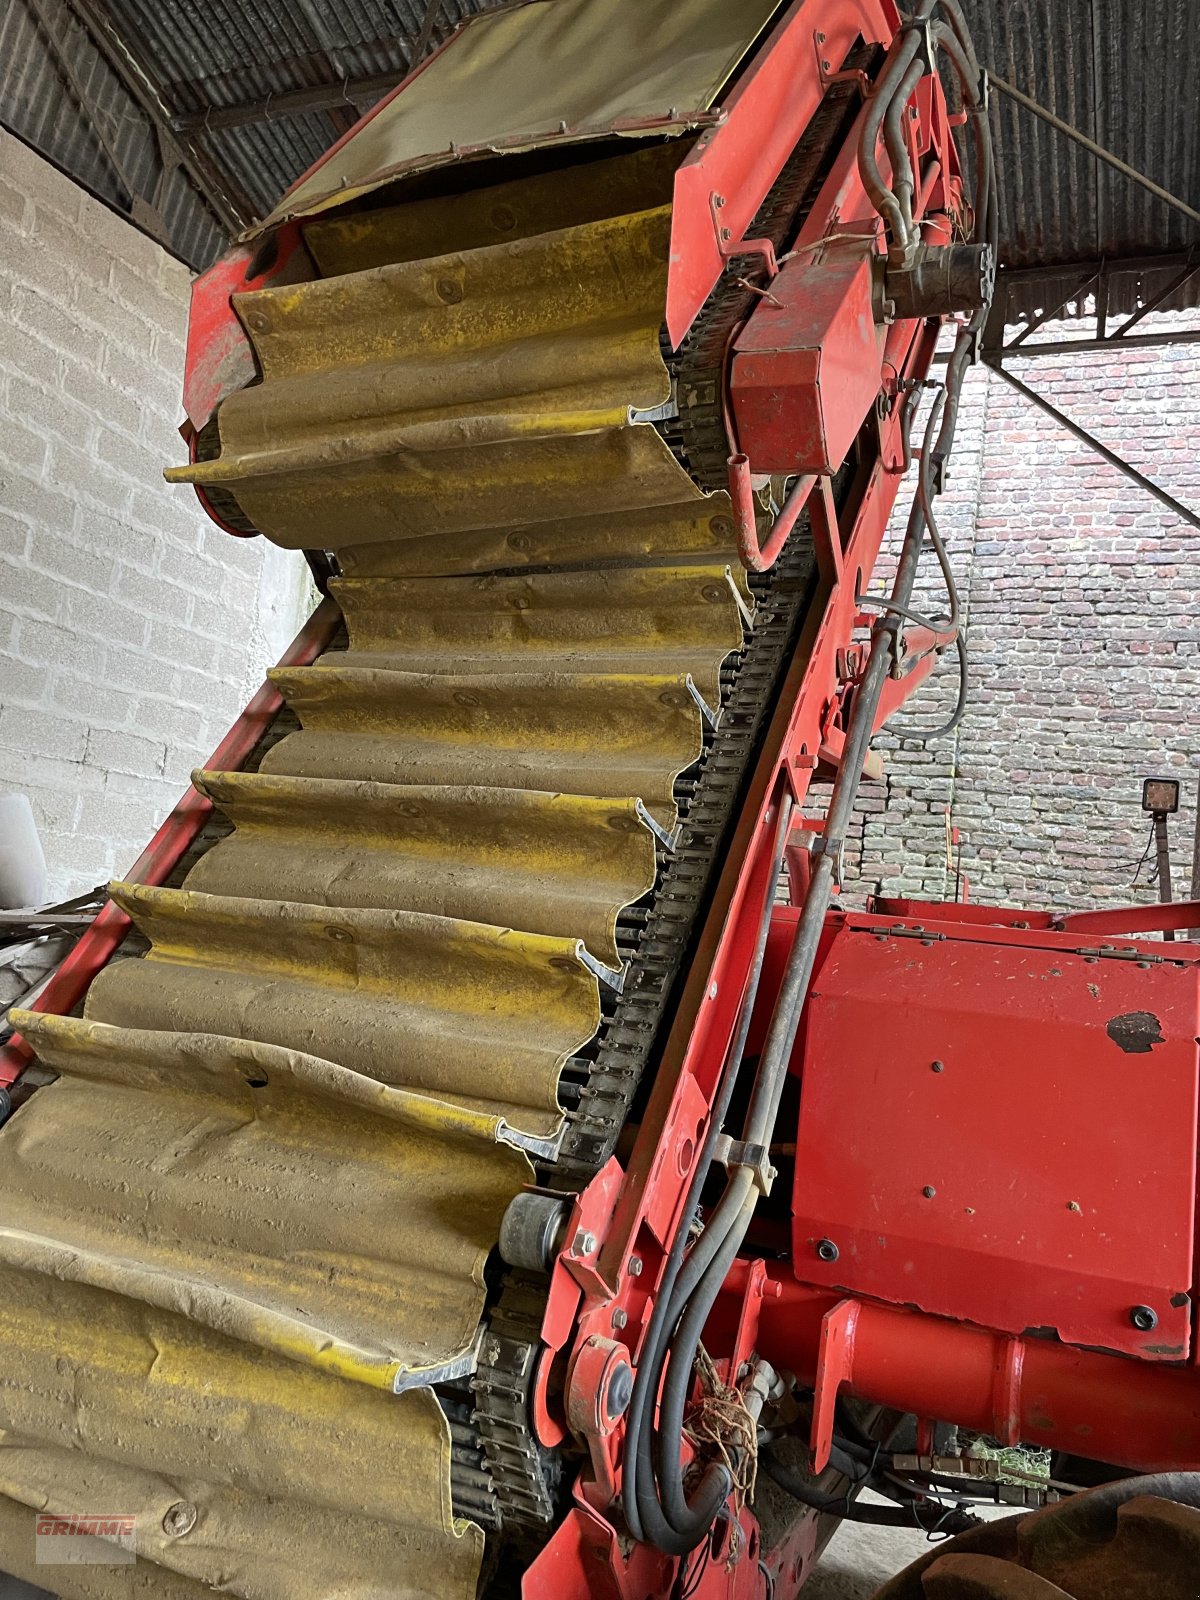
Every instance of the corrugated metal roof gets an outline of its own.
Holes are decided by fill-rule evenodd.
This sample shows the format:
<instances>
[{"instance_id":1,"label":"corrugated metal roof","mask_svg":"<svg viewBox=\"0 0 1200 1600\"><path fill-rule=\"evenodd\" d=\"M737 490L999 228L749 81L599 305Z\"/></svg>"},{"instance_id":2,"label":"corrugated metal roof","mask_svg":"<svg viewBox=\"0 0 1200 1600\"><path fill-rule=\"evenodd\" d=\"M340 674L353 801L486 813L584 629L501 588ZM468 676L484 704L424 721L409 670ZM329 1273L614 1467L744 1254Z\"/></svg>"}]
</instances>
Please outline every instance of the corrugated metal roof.
<instances>
[{"instance_id":1,"label":"corrugated metal roof","mask_svg":"<svg viewBox=\"0 0 1200 1600\"><path fill-rule=\"evenodd\" d=\"M963 0L982 63L1116 155L1192 205L1200 204L1200 120L1195 116L1197 74L1200 69L1200 7L1192 0L1159 0L1152 5L1123 0ZM1182 249L1196 238L1196 228L1185 217L1001 94L993 91L1001 175L1002 265L1018 268Z\"/></svg>"},{"instance_id":2,"label":"corrugated metal roof","mask_svg":"<svg viewBox=\"0 0 1200 1600\"><path fill-rule=\"evenodd\" d=\"M104 14L173 119L184 119L179 136L221 179L236 209L262 214L379 92L378 81L354 100L354 84L405 73L430 0L261 0L106 0ZM1193 113L1200 56L1200 7L1192 0L1163 0L1151 7L1123 0L963 0L982 62L1185 200L1200 201L1200 121ZM1019 268L1178 251L1196 239L1196 230L1185 218L998 93L994 97L1002 179L1002 265ZM98 112L116 128L120 152L135 177L153 188L159 158L150 122L78 26L66 22L71 12L97 19L98 0L8 0L0 26L0 119L116 206L129 210L128 196L72 93L56 52L64 47L83 64ZM218 248L220 232L189 182L177 170L170 175L163 204L175 249L196 265L204 264ZM427 36L435 44L459 22L501 0L441 0ZM316 110L267 102L324 86L332 102ZM1133 308L1141 279L1136 273L1118 281L1117 292ZM258 105L258 119L228 127L229 108ZM54 15L55 45L33 20L39 9ZM1030 307L1045 290L1021 292Z\"/></svg>"},{"instance_id":3,"label":"corrugated metal roof","mask_svg":"<svg viewBox=\"0 0 1200 1600\"><path fill-rule=\"evenodd\" d=\"M0 8L0 122L115 209L130 214L133 209L130 189L156 204L157 218L138 208L137 221L166 241L174 252L192 264L211 260L224 246L226 232L198 190L178 166L164 169L153 125L64 0L7 0Z\"/></svg>"}]
</instances>

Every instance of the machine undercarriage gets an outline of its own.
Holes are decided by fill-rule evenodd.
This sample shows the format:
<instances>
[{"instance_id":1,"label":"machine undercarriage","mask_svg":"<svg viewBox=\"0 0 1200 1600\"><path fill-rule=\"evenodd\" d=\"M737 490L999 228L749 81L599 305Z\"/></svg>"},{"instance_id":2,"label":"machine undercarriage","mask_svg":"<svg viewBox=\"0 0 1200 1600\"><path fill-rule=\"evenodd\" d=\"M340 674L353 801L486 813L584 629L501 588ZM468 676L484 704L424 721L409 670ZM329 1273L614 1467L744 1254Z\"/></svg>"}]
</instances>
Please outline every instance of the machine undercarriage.
<instances>
[{"instance_id":1,"label":"machine undercarriage","mask_svg":"<svg viewBox=\"0 0 1200 1600\"><path fill-rule=\"evenodd\" d=\"M1083 1597L1095 1574L1056 1564L1054 1528L1086 1526L1109 1578L1164 1548L1155 1593L1187 1595L1200 1556L1200 1395L1194 1373L1197 955L1147 939L1154 913L1062 916L904 903L832 910L840 852L873 735L941 660L966 670L963 628L933 505L947 475L960 385L991 301L996 194L983 79L954 0L902 17L891 0L799 0L791 6L541 1L471 23L291 190L271 219L196 284L186 390L193 485L230 536L263 535L308 555L325 597L299 639L0 1055L18 1109L1 1131L0 1319L8 1355L0 1462L0 1565L31 1578L33 1512L65 1518L101 1500L136 1517L136 1565L71 1569L63 1596L313 1596L781 1596L797 1592L840 1516L974 1540L889 1594L1006 1594L1016 1566ZM1041 1512L1030 1535L971 1529L970 1503L1042 1504L1054 1488L1006 1484L939 1446L939 1423L1172 1478ZM897 493L913 460L917 486L889 597L868 595ZM928 618L911 604L917 561L930 550L946 576L948 610ZM1130 1072L1155 1070L1113 1126ZM866 1483L892 1503L858 1507ZM1036 1134L1015 1108L1041 1103Z\"/></svg>"}]
</instances>

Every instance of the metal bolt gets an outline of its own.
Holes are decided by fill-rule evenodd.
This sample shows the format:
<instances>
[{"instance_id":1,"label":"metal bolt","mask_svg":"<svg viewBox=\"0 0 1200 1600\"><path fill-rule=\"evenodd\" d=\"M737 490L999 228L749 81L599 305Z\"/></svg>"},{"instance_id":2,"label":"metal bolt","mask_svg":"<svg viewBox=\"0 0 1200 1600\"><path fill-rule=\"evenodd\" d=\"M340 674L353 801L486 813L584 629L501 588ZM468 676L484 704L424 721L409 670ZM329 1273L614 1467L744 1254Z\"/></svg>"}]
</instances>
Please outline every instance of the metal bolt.
<instances>
[{"instance_id":1,"label":"metal bolt","mask_svg":"<svg viewBox=\"0 0 1200 1600\"><path fill-rule=\"evenodd\" d=\"M713 194L713 206L719 208L723 208L726 202L724 196L720 194Z\"/></svg>"},{"instance_id":2,"label":"metal bolt","mask_svg":"<svg viewBox=\"0 0 1200 1600\"><path fill-rule=\"evenodd\" d=\"M1144 1305L1133 1306L1129 1314L1132 1325L1138 1330L1144 1332L1150 1332L1158 1326L1158 1315L1151 1307Z\"/></svg>"},{"instance_id":3,"label":"metal bolt","mask_svg":"<svg viewBox=\"0 0 1200 1600\"><path fill-rule=\"evenodd\" d=\"M840 1253L838 1247L831 1239L823 1238L817 1243L816 1252L820 1260L830 1263L838 1261Z\"/></svg>"},{"instance_id":4,"label":"metal bolt","mask_svg":"<svg viewBox=\"0 0 1200 1600\"><path fill-rule=\"evenodd\" d=\"M628 1321L628 1314L623 1308L618 1307L613 1310L611 1321L614 1329L621 1329L625 1327Z\"/></svg>"},{"instance_id":5,"label":"metal bolt","mask_svg":"<svg viewBox=\"0 0 1200 1600\"><path fill-rule=\"evenodd\" d=\"M933 1186L927 1185L923 1187L922 1192L923 1197L927 1199L933 1199L936 1195L936 1190Z\"/></svg>"},{"instance_id":6,"label":"metal bolt","mask_svg":"<svg viewBox=\"0 0 1200 1600\"><path fill-rule=\"evenodd\" d=\"M934 1060L931 1064L931 1070L936 1074L942 1073L945 1069L944 1062L940 1060Z\"/></svg>"},{"instance_id":7,"label":"metal bolt","mask_svg":"<svg viewBox=\"0 0 1200 1600\"><path fill-rule=\"evenodd\" d=\"M195 1525L198 1515L197 1507L190 1502L180 1501L169 1507L162 1519L162 1525L164 1532L173 1537L183 1536L190 1532Z\"/></svg>"},{"instance_id":8,"label":"metal bolt","mask_svg":"<svg viewBox=\"0 0 1200 1600\"><path fill-rule=\"evenodd\" d=\"M722 241L729 241L732 236L731 229L727 227L722 227L720 231L720 236Z\"/></svg>"},{"instance_id":9,"label":"metal bolt","mask_svg":"<svg viewBox=\"0 0 1200 1600\"><path fill-rule=\"evenodd\" d=\"M589 1231L581 1230L576 1235L573 1245L574 1253L584 1255L591 1254L596 1248L596 1236Z\"/></svg>"},{"instance_id":10,"label":"metal bolt","mask_svg":"<svg viewBox=\"0 0 1200 1600\"><path fill-rule=\"evenodd\" d=\"M1068 1211L1076 1213L1080 1213L1082 1209L1079 1203L1075 1200L1071 1200L1067 1204Z\"/></svg>"},{"instance_id":11,"label":"metal bolt","mask_svg":"<svg viewBox=\"0 0 1200 1600\"><path fill-rule=\"evenodd\" d=\"M630 1258L627 1268L628 1276L637 1277L641 1276L644 1268L644 1264L641 1258L636 1255Z\"/></svg>"},{"instance_id":12,"label":"metal bolt","mask_svg":"<svg viewBox=\"0 0 1200 1600\"><path fill-rule=\"evenodd\" d=\"M439 298L446 304L455 304L461 302L463 298L463 290L461 285L455 280L448 278L441 278L436 281L435 290Z\"/></svg>"}]
</instances>

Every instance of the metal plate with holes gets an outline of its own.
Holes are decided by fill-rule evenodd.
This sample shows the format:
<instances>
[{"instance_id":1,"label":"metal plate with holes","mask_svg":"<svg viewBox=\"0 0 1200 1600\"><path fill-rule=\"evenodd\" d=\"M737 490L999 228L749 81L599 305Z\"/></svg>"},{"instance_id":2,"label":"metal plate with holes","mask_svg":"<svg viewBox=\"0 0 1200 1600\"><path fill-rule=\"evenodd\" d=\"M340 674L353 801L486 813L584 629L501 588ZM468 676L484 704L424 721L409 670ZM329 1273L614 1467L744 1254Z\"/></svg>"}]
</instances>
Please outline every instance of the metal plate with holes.
<instances>
[{"instance_id":1,"label":"metal plate with holes","mask_svg":"<svg viewBox=\"0 0 1200 1600\"><path fill-rule=\"evenodd\" d=\"M1013 930L917 937L879 917L848 920L835 936L810 998L797 1148L793 1230L797 1273L809 1281L1016 1333L1035 1331L1069 1342L1169 1362L1189 1353L1196 1165L1198 970L1195 964L1095 957ZM838 1245L837 1261L822 1261L816 1247L826 1238Z\"/></svg>"}]
</instances>

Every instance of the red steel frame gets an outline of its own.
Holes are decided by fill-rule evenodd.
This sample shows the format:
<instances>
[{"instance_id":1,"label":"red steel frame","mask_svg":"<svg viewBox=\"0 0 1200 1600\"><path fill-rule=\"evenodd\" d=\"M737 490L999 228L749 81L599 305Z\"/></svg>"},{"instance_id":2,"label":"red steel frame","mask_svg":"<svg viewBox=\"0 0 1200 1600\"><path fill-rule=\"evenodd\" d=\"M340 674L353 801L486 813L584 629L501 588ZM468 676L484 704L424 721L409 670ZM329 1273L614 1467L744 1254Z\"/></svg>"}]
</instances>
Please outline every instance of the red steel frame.
<instances>
[{"instance_id":1,"label":"red steel frame","mask_svg":"<svg viewBox=\"0 0 1200 1600\"><path fill-rule=\"evenodd\" d=\"M874 432L862 478L839 513L826 478L811 497L810 524L817 551L821 592L787 680L649 1100L626 1172L613 1161L578 1199L565 1236L572 1241L554 1267L535 1402L535 1426L548 1447L560 1443L565 1431L550 1399L551 1376L567 1355L566 1408L574 1432L587 1438L591 1460L576 1489L576 1505L528 1574L522 1590L529 1600L610 1593L628 1598L669 1589L674 1563L639 1545L627 1557L606 1515L620 1494L621 1429L598 1422L596 1352L624 1347L633 1364L695 1162L707 1129L710 1107L744 994L769 874L778 807L790 795L798 814L819 760L836 763L858 660L850 645L856 628L864 623L857 600L874 568L903 471L907 395L930 371L937 327L910 322L890 327L880 365L885 411L865 425ZM820 99L831 62L840 64L859 37L889 41L897 18L891 6L800 0L781 22L770 47L742 82L726 123L704 136L678 174L667 324L675 341L713 285L725 255L748 249L741 235ZM838 157L801 238L806 243L852 218L873 219L850 144ZM918 215L947 204L956 170L946 124L929 99L913 144L927 153L936 136L941 141L925 166ZM733 1351L719 1350L733 1371L752 1350L766 1299L781 1292L760 1262L752 1264L728 1286L739 1305ZM763 1592L757 1561L711 1562L696 1595L752 1596ZM817 1549L816 1518L800 1521L782 1563L799 1574ZM744 1550L757 1548L757 1526L743 1511ZM917 670L902 686L910 694L925 673ZM902 696L893 693L881 709L881 721ZM598 1250L582 1250L590 1235L601 1241ZM597 1565L606 1576L597 1590Z\"/></svg>"},{"instance_id":2,"label":"red steel frame","mask_svg":"<svg viewBox=\"0 0 1200 1600\"><path fill-rule=\"evenodd\" d=\"M524 1579L526 1600L665 1594L679 1576L674 1561L618 1537L622 1427L600 1419L601 1353L636 1363L669 1243L685 1221L680 1212L746 985L779 805L789 795L798 813L819 760L836 764L856 666L857 597L872 572L897 491L904 448L902 395L927 377L936 332L910 323L890 328L883 360L883 390L891 405L878 424L875 459L866 482L838 516L827 480L805 483L823 588L781 699L625 1172L614 1161L577 1200L552 1277L533 1420L544 1443L552 1448L565 1436L551 1397L552 1376L565 1370L567 1423L589 1445L590 1461L576 1486L574 1507ZM1200 1390L1191 1371L1085 1351L849 1298L798 1282L792 1271L745 1259L731 1275L710 1326L721 1371L736 1373L753 1350L815 1385L814 1469L826 1467L838 1389L925 1418L943 1417L1015 1440L1042 1440L1133 1465L1200 1465ZM836 68L859 38L888 43L899 19L893 6L864 0L798 0L730 101L726 122L703 135L677 175L667 327L677 345L729 256L756 248L744 233ZM935 224L930 240L943 243L962 196L941 92L927 78L914 100L917 116L908 129L920 182L916 213ZM850 139L800 237L801 247L873 214L863 192ZM775 1596L794 1592L807 1576L821 1537L816 1514L801 1514L769 1562ZM696 1579L696 1600L762 1595L767 1591L756 1559L735 1560L727 1550ZM888 687L877 720L882 722L925 675L922 670ZM742 1511L743 1552L758 1552L755 1518ZM774 942L794 928L797 911L780 910ZM750 518L743 539L751 558L760 554ZM769 284L775 256L761 245Z\"/></svg>"}]
</instances>

